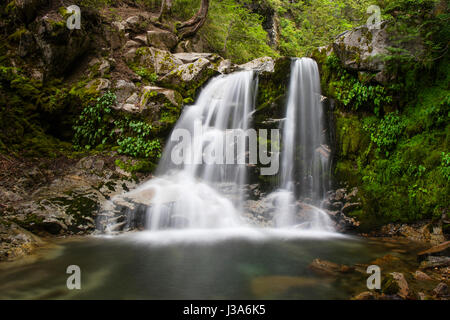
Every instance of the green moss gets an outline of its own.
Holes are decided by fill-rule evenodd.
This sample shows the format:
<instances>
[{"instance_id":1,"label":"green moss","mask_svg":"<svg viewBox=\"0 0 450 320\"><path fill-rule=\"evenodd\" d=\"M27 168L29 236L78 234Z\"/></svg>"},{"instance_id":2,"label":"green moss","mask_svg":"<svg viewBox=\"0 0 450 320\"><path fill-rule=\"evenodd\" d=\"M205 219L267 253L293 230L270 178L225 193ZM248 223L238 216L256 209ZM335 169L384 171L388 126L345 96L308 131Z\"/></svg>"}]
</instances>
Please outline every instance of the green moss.
<instances>
[{"instance_id":1,"label":"green moss","mask_svg":"<svg viewBox=\"0 0 450 320\"><path fill-rule=\"evenodd\" d=\"M382 287L382 291L384 294L391 295L398 293L399 289L400 289L397 283L391 274L389 274L383 279L381 287Z\"/></svg>"},{"instance_id":2,"label":"green moss","mask_svg":"<svg viewBox=\"0 0 450 320\"><path fill-rule=\"evenodd\" d=\"M119 159L118 158L115 162L116 165L123 170L132 174L141 173L149 173L153 172L156 168L156 164L146 159L128 160L125 162ZM125 190L129 188L124 189Z\"/></svg>"}]
</instances>

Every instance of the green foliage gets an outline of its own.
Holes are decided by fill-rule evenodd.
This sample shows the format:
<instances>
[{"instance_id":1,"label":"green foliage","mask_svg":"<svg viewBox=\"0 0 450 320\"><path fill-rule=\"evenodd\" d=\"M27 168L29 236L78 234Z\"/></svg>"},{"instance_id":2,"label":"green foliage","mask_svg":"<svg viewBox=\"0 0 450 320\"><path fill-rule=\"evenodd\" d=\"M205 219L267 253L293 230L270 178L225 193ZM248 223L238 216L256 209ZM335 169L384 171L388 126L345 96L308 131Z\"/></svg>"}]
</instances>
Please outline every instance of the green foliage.
<instances>
[{"instance_id":1,"label":"green foliage","mask_svg":"<svg viewBox=\"0 0 450 320\"><path fill-rule=\"evenodd\" d=\"M145 80L153 84L155 84L158 80L158 76L156 73L152 72L149 69L142 67L135 69L135 72Z\"/></svg>"},{"instance_id":2,"label":"green foliage","mask_svg":"<svg viewBox=\"0 0 450 320\"><path fill-rule=\"evenodd\" d=\"M450 206L449 162L450 158L448 143L450 134L449 108L448 99L449 93L446 72L447 68L445 60L436 67L443 72L434 74L435 81L430 83L425 73L424 81L417 84L416 101L411 103L403 110L388 113L383 117L362 115L362 130L358 129L360 125L356 116L343 117L338 111L336 123L339 159L336 165L336 178L347 182L351 186L358 186L363 204L363 211L354 213L363 223L364 227L369 228L391 222L411 222L421 219L430 219L439 218ZM361 143L368 139L370 144Z\"/></svg>"},{"instance_id":3,"label":"green foliage","mask_svg":"<svg viewBox=\"0 0 450 320\"><path fill-rule=\"evenodd\" d=\"M136 137L127 137L123 139L118 139L117 142L120 148L118 150L119 153L136 157L146 157L159 158L161 155L161 148L160 141L156 139L154 140L147 140L143 137L140 136Z\"/></svg>"},{"instance_id":4,"label":"green foliage","mask_svg":"<svg viewBox=\"0 0 450 320\"><path fill-rule=\"evenodd\" d=\"M148 158L159 158L161 155L161 148L160 141L157 139L151 140L153 126L141 121L131 120L120 120L113 122L118 129L119 135L117 139L117 145L121 148L117 149L119 153L135 157Z\"/></svg>"},{"instance_id":5,"label":"green foliage","mask_svg":"<svg viewBox=\"0 0 450 320\"><path fill-rule=\"evenodd\" d=\"M116 101L115 93L108 92L98 99L94 105L89 105L83 109L78 121L73 128L75 133L74 138L74 145L77 150L85 149L89 150L94 148L99 149L103 149L108 144L116 146L119 153L139 158L149 158L156 159L161 156L161 147L159 139L152 139L153 134L152 130L152 126L142 121L133 119L129 116L118 117L118 115L113 113L112 107Z\"/></svg>"},{"instance_id":6,"label":"green foliage","mask_svg":"<svg viewBox=\"0 0 450 320\"><path fill-rule=\"evenodd\" d=\"M97 103L95 105L91 105L84 108L77 122L74 127L74 143L76 148L80 149L83 147L88 150L100 144L106 144L111 136L112 136L110 123L112 120L112 111L111 106L115 103L116 99L115 94L109 92L97 99Z\"/></svg>"},{"instance_id":7,"label":"green foliage","mask_svg":"<svg viewBox=\"0 0 450 320\"><path fill-rule=\"evenodd\" d=\"M450 181L450 153L442 152L441 155L441 164L439 169L444 179L445 179L448 181Z\"/></svg>"},{"instance_id":8,"label":"green foliage","mask_svg":"<svg viewBox=\"0 0 450 320\"><path fill-rule=\"evenodd\" d=\"M389 156L389 152L397 145L398 140L401 136L406 125L404 120L396 113L389 113L375 126L371 123L367 123L364 125L364 129L370 132L371 141L377 145L377 152L383 153L387 156Z\"/></svg>"},{"instance_id":9,"label":"green foliage","mask_svg":"<svg viewBox=\"0 0 450 320\"><path fill-rule=\"evenodd\" d=\"M333 38L344 31L363 24L369 16L366 12L367 8L374 2L367 0L332 1L328 0L302 1L290 1L268 0L275 9L280 17L280 38L279 49L282 54L288 56L302 56L311 54L314 49L321 46L327 45L332 42Z\"/></svg>"},{"instance_id":10,"label":"green foliage","mask_svg":"<svg viewBox=\"0 0 450 320\"><path fill-rule=\"evenodd\" d=\"M329 80L330 93L333 94L336 99L345 106L351 106L351 110L355 111L365 107L366 110L371 110L378 115L380 110L383 106L392 102L392 97L388 94L386 89L382 86L377 84L371 84L363 83L353 75L341 67L339 60L333 53L326 59L326 66L330 69L332 76ZM366 108L371 107L372 109Z\"/></svg>"},{"instance_id":11,"label":"green foliage","mask_svg":"<svg viewBox=\"0 0 450 320\"><path fill-rule=\"evenodd\" d=\"M237 63L243 63L262 56L275 56L278 54L267 44L267 34L262 25L262 17L257 14L251 12L233 0L225 0L221 1L212 1L211 3L207 21L199 33L206 41L213 52L217 52L226 58L230 58Z\"/></svg>"},{"instance_id":12,"label":"green foliage","mask_svg":"<svg viewBox=\"0 0 450 320\"><path fill-rule=\"evenodd\" d=\"M115 162L116 165L123 170L132 174L141 173L148 173L154 171L156 167L156 165L152 162L146 159L137 159L139 160L133 159L134 160L129 159L125 161L124 161L120 159L116 159Z\"/></svg>"}]
</instances>

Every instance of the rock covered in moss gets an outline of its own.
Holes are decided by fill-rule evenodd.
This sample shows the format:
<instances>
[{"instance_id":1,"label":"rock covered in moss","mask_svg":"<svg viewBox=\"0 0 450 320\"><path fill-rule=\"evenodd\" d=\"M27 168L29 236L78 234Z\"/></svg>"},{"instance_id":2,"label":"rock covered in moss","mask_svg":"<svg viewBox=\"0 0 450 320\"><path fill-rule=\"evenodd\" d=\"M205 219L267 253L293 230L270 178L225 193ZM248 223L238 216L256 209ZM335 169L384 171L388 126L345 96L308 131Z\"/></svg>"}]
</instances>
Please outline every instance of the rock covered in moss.
<instances>
[{"instance_id":1,"label":"rock covered in moss","mask_svg":"<svg viewBox=\"0 0 450 320\"><path fill-rule=\"evenodd\" d=\"M22 194L23 201L7 201L1 216L10 223L14 223L26 230L37 234L54 235L86 234L96 230L96 217L106 200L113 195L128 190L136 185L133 181L120 175L110 163L110 158L107 164L103 158L94 156L81 159L75 166L66 169L49 183L41 186L31 193L27 192L26 186L18 189L18 194Z\"/></svg>"},{"instance_id":2,"label":"rock covered in moss","mask_svg":"<svg viewBox=\"0 0 450 320\"><path fill-rule=\"evenodd\" d=\"M35 248L44 243L39 237L18 226L17 224L0 219L0 261L11 260L24 256L31 253Z\"/></svg>"},{"instance_id":3,"label":"rock covered in moss","mask_svg":"<svg viewBox=\"0 0 450 320\"><path fill-rule=\"evenodd\" d=\"M393 272L388 275L382 282L382 292L387 295L397 295L400 297L404 299L408 298L409 294L410 294L409 287L409 286L403 274L397 272Z\"/></svg>"},{"instance_id":4,"label":"rock covered in moss","mask_svg":"<svg viewBox=\"0 0 450 320\"><path fill-rule=\"evenodd\" d=\"M275 62L273 58L271 57L262 57L253 60L247 63L240 65L239 64L239 69L244 70L253 70L259 72L266 72L273 73L275 70Z\"/></svg>"},{"instance_id":5,"label":"rock covered in moss","mask_svg":"<svg viewBox=\"0 0 450 320\"><path fill-rule=\"evenodd\" d=\"M385 56L389 55L389 47L399 47L402 49L407 49L413 52L413 54L418 56L423 50L423 44L420 38L408 42L404 42L400 45L394 42L395 34L391 29L392 25L387 21L384 21L375 26L369 27L365 25L345 32L337 37L333 44L333 51L339 57L342 64L345 68L357 71L367 71L372 73L376 73L375 80L384 84L388 84L391 79L388 73Z\"/></svg>"}]
</instances>

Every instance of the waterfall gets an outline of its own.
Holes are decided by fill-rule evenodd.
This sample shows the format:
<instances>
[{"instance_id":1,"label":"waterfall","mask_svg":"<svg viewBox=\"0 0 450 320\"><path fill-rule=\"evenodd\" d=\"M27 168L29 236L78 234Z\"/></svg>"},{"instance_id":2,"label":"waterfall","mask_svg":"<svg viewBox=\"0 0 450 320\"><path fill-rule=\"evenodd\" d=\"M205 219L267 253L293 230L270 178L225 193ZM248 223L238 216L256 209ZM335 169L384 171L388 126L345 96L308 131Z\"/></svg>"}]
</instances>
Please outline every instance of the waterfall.
<instances>
[{"instance_id":1,"label":"waterfall","mask_svg":"<svg viewBox=\"0 0 450 320\"><path fill-rule=\"evenodd\" d=\"M150 180L128 194L128 198L146 198L140 203L148 203L146 210L146 228L152 230L171 228L213 228L238 226L240 222L239 215L240 207L244 200L242 188L246 181L247 172L245 163L246 151L245 145L239 145L233 140L226 140L230 136L237 136L249 128L251 115L254 110L254 104L257 87L257 78L252 70L213 78L202 91L195 104L186 107L177 123L167 144L156 172L156 178ZM242 160L231 163L222 161L228 149L236 150L234 160Z\"/></svg>"},{"instance_id":2,"label":"waterfall","mask_svg":"<svg viewBox=\"0 0 450 320\"><path fill-rule=\"evenodd\" d=\"M321 102L320 81L317 64L310 58L293 59L284 121L282 122L281 163L278 190L268 195L261 194L259 201L246 198L251 187L247 185L248 167L247 160L254 154L248 150L252 139L246 132L252 128L252 117L254 113L258 79L254 71L243 71L214 78L202 90L195 104L186 106L167 143L156 172L156 177L146 182L135 189L110 201L111 207L102 214L104 230L110 232L140 228L151 230L174 229L205 229L232 228L244 225L249 213L256 208L263 208L256 214L258 219L267 221L276 227L328 231L333 231L328 214L319 207L327 189L330 164L329 148L327 144L323 107Z\"/></svg>"},{"instance_id":3,"label":"waterfall","mask_svg":"<svg viewBox=\"0 0 450 320\"><path fill-rule=\"evenodd\" d=\"M295 225L301 227L330 230L330 220L327 214L319 208L329 186L330 150L327 144L323 106L321 102L320 76L317 63L309 58L302 58L292 60L290 80L285 116L282 127L281 171L279 181L279 189L270 195L269 199L274 202L278 212L276 219L277 226L283 227ZM296 199L302 199L300 204Z\"/></svg>"}]
</instances>

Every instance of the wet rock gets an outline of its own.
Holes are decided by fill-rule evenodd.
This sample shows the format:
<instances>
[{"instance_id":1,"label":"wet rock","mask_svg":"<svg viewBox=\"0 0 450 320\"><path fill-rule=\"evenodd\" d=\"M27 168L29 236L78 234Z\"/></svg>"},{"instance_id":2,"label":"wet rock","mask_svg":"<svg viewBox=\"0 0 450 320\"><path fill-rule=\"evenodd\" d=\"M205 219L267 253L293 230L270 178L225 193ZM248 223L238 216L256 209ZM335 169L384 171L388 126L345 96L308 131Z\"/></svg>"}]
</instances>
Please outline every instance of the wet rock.
<instances>
[{"instance_id":1,"label":"wet rock","mask_svg":"<svg viewBox=\"0 0 450 320\"><path fill-rule=\"evenodd\" d=\"M421 271L418 270L413 274L415 279L421 281L428 281L433 279L425 273Z\"/></svg>"},{"instance_id":2,"label":"wet rock","mask_svg":"<svg viewBox=\"0 0 450 320\"><path fill-rule=\"evenodd\" d=\"M136 41L132 40L128 40L125 44L124 47L125 49L136 48L140 47L142 45Z\"/></svg>"},{"instance_id":3,"label":"wet rock","mask_svg":"<svg viewBox=\"0 0 450 320\"><path fill-rule=\"evenodd\" d=\"M227 59L221 61L218 67L218 71L223 74L226 74L234 72L236 70L237 66L232 63L231 60Z\"/></svg>"},{"instance_id":4,"label":"wet rock","mask_svg":"<svg viewBox=\"0 0 450 320\"><path fill-rule=\"evenodd\" d=\"M336 230L339 232L347 233L351 233L357 231L359 226L360 226L360 222L353 218L348 217L341 213L339 215L339 219L336 226Z\"/></svg>"},{"instance_id":5,"label":"wet rock","mask_svg":"<svg viewBox=\"0 0 450 320\"><path fill-rule=\"evenodd\" d=\"M126 27L126 22L124 21L115 21L112 23L112 27L113 26L118 30L116 31L123 32L124 32Z\"/></svg>"},{"instance_id":6,"label":"wet rock","mask_svg":"<svg viewBox=\"0 0 450 320\"><path fill-rule=\"evenodd\" d=\"M238 69L243 70L252 70L260 72L267 72L271 73L275 71L275 62L273 58L269 57L261 57L244 64L238 66Z\"/></svg>"},{"instance_id":7,"label":"wet rock","mask_svg":"<svg viewBox=\"0 0 450 320\"><path fill-rule=\"evenodd\" d=\"M388 224L382 227L378 235L389 236L397 236L404 237L410 240L421 242L426 242L435 245L437 245L445 241L445 238L442 232L442 227L438 225L434 225L426 222L421 222L413 224L393 224L395 223Z\"/></svg>"},{"instance_id":8,"label":"wet rock","mask_svg":"<svg viewBox=\"0 0 450 320\"><path fill-rule=\"evenodd\" d=\"M449 294L448 286L446 283L442 282L441 281L433 290L433 294L439 297L446 296Z\"/></svg>"},{"instance_id":9,"label":"wet rock","mask_svg":"<svg viewBox=\"0 0 450 320\"><path fill-rule=\"evenodd\" d=\"M17 224L0 219L0 261L13 260L21 257L25 255L29 254L37 247L43 244L45 242L37 236L18 226Z\"/></svg>"},{"instance_id":10,"label":"wet rock","mask_svg":"<svg viewBox=\"0 0 450 320\"><path fill-rule=\"evenodd\" d=\"M60 170L58 174L48 182L37 186L33 192L29 192L25 189L21 190L22 201L8 203L8 208L2 213L2 217L5 221L14 223L22 228L39 235L61 235L88 234L96 229L96 218L106 200L116 193L120 193L135 186L135 182L124 180L113 170L113 161L109 159L109 165L104 157L90 156L82 159L75 164ZM22 175L27 177L27 171Z\"/></svg>"},{"instance_id":11,"label":"wet rock","mask_svg":"<svg viewBox=\"0 0 450 320\"><path fill-rule=\"evenodd\" d=\"M89 64L90 67L92 71L90 73L90 77L96 76L103 77L108 73L110 72L111 66L110 62L108 60L104 59L100 59L94 58L96 59L91 60Z\"/></svg>"},{"instance_id":12,"label":"wet rock","mask_svg":"<svg viewBox=\"0 0 450 320\"><path fill-rule=\"evenodd\" d=\"M394 272L392 273L391 273L383 280L382 285L382 292L387 295L397 295L402 298L406 299L410 293L408 284L403 274L398 272Z\"/></svg>"},{"instance_id":13,"label":"wet rock","mask_svg":"<svg viewBox=\"0 0 450 320\"><path fill-rule=\"evenodd\" d=\"M324 260L318 259L314 259L312 263L309 266L310 269L317 273L325 275L336 275L340 273L348 273L354 271L354 268L344 265L342 265L331 262Z\"/></svg>"},{"instance_id":14,"label":"wet rock","mask_svg":"<svg viewBox=\"0 0 450 320\"><path fill-rule=\"evenodd\" d=\"M425 260L421 262L419 268L423 270L426 269L434 268L438 268L450 266L450 257L430 256Z\"/></svg>"},{"instance_id":15,"label":"wet rock","mask_svg":"<svg viewBox=\"0 0 450 320\"><path fill-rule=\"evenodd\" d=\"M432 256L450 256L450 241L447 241L431 248L420 252L418 254L418 260L419 262L425 260L427 257Z\"/></svg>"},{"instance_id":16,"label":"wet rock","mask_svg":"<svg viewBox=\"0 0 450 320\"><path fill-rule=\"evenodd\" d=\"M214 75L218 73L214 68L212 64L208 59L200 58L192 63L182 65L178 67L169 73L161 79L161 82L171 87L175 88L181 86L188 88L197 88L203 84L207 80Z\"/></svg>"}]
</instances>

